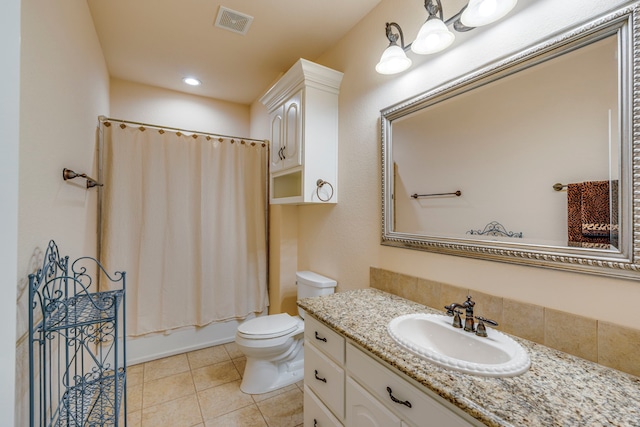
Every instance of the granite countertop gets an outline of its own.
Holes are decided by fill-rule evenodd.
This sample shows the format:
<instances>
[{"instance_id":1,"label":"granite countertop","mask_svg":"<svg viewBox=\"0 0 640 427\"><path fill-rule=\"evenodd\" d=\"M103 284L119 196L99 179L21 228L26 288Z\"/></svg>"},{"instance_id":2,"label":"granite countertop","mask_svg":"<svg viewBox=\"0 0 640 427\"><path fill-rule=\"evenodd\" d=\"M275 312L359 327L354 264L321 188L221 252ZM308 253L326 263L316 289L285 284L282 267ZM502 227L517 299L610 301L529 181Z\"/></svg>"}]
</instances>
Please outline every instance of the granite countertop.
<instances>
[{"instance_id":1,"label":"granite countertop","mask_svg":"<svg viewBox=\"0 0 640 427\"><path fill-rule=\"evenodd\" d=\"M626 426L640 426L640 378L513 336L528 352L531 360L531 368L521 376L505 378L480 377L445 369L423 360L401 348L387 333L387 323L397 316L412 313L437 313L441 312L376 289L371 288L337 293L331 295L300 300L297 304L320 321L466 412L488 426Z\"/></svg>"}]
</instances>

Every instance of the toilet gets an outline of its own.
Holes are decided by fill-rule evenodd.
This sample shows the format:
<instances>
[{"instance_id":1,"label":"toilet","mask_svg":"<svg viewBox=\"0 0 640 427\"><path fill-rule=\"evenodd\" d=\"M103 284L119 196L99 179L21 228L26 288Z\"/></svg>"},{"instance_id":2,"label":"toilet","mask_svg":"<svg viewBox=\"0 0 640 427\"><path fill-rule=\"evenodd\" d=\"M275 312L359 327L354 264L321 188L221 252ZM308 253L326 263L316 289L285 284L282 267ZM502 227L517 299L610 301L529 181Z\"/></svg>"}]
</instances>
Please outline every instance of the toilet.
<instances>
[{"instance_id":1,"label":"toilet","mask_svg":"<svg viewBox=\"0 0 640 427\"><path fill-rule=\"evenodd\" d=\"M240 388L243 392L251 394L263 394L287 386L303 379L304 339L304 310L298 308L299 316L292 316L286 313L258 317L244 322L238 326L235 339L236 344L239 349L246 357L246 364L242 382ZM310 271L296 272L297 299L332 294L337 284L336 281Z\"/></svg>"}]
</instances>

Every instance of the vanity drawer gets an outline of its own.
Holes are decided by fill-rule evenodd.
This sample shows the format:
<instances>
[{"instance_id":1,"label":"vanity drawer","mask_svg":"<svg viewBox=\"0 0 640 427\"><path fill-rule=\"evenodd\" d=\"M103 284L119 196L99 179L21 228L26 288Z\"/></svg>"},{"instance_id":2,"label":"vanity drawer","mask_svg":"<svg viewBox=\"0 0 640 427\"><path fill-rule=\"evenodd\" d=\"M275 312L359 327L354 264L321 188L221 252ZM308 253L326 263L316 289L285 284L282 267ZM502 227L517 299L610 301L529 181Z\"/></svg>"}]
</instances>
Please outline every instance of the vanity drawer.
<instances>
[{"instance_id":1,"label":"vanity drawer","mask_svg":"<svg viewBox=\"0 0 640 427\"><path fill-rule=\"evenodd\" d=\"M345 339L330 328L308 314L305 318L305 338L310 342L323 351L341 365L344 365L345 351Z\"/></svg>"},{"instance_id":2,"label":"vanity drawer","mask_svg":"<svg viewBox=\"0 0 640 427\"><path fill-rule=\"evenodd\" d=\"M341 423L331 413L322 403L319 399L309 387L305 385L304 390L304 425L312 427L343 427Z\"/></svg>"},{"instance_id":3,"label":"vanity drawer","mask_svg":"<svg viewBox=\"0 0 640 427\"><path fill-rule=\"evenodd\" d=\"M307 341L305 344L304 375L304 381L305 385L312 389L316 394L335 415L340 419L344 419L344 386L345 376L344 369L336 364L324 354Z\"/></svg>"},{"instance_id":4,"label":"vanity drawer","mask_svg":"<svg viewBox=\"0 0 640 427\"><path fill-rule=\"evenodd\" d=\"M356 378L358 382L370 391L379 401L399 414L401 418L417 426L426 427L467 427L473 425L434 399L438 396L430 397L427 390L420 390L351 344L347 344L347 368L350 375Z\"/></svg>"}]
</instances>

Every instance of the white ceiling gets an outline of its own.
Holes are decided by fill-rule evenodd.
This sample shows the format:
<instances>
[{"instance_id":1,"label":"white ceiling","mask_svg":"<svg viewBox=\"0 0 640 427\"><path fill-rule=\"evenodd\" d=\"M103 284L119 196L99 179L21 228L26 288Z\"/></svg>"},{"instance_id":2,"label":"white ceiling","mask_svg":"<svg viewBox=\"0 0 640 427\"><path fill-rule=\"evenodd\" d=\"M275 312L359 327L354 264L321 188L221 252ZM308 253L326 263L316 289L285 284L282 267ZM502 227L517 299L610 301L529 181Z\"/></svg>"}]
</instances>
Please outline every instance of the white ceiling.
<instances>
[{"instance_id":1,"label":"white ceiling","mask_svg":"<svg viewBox=\"0 0 640 427\"><path fill-rule=\"evenodd\" d=\"M299 58L315 59L333 45L381 1L378 0L109 0L87 0L111 77L214 98L248 105L255 100L285 71ZM243 35L216 27L214 23L220 6L254 17L247 34ZM196 88L187 87L181 80L187 74L198 78L204 83Z\"/></svg>"}]
</instances>

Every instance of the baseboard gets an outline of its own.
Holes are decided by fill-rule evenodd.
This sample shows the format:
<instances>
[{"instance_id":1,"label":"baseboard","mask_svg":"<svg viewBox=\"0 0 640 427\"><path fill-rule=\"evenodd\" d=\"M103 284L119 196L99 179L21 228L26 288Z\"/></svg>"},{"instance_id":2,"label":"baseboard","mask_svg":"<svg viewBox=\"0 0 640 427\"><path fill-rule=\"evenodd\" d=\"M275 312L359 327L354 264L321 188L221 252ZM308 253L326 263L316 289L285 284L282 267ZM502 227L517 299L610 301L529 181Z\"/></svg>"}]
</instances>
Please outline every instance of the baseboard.
<instances>
[{"instance_id":1,"label":"baseboard","mask_svg":"<svg viewBox=\"0 0 640 427\"><path fill-rule=\"evenodd\" d=\"M138 337L128 337L127 342L127 365L133 365L208 347L228 343L234 341L237 327L242 321L230 321L213 323L204 327L190 327L164 334L157 334ZM252 315L246 319L256 317Z\"/></svg>"}]
</instances>

